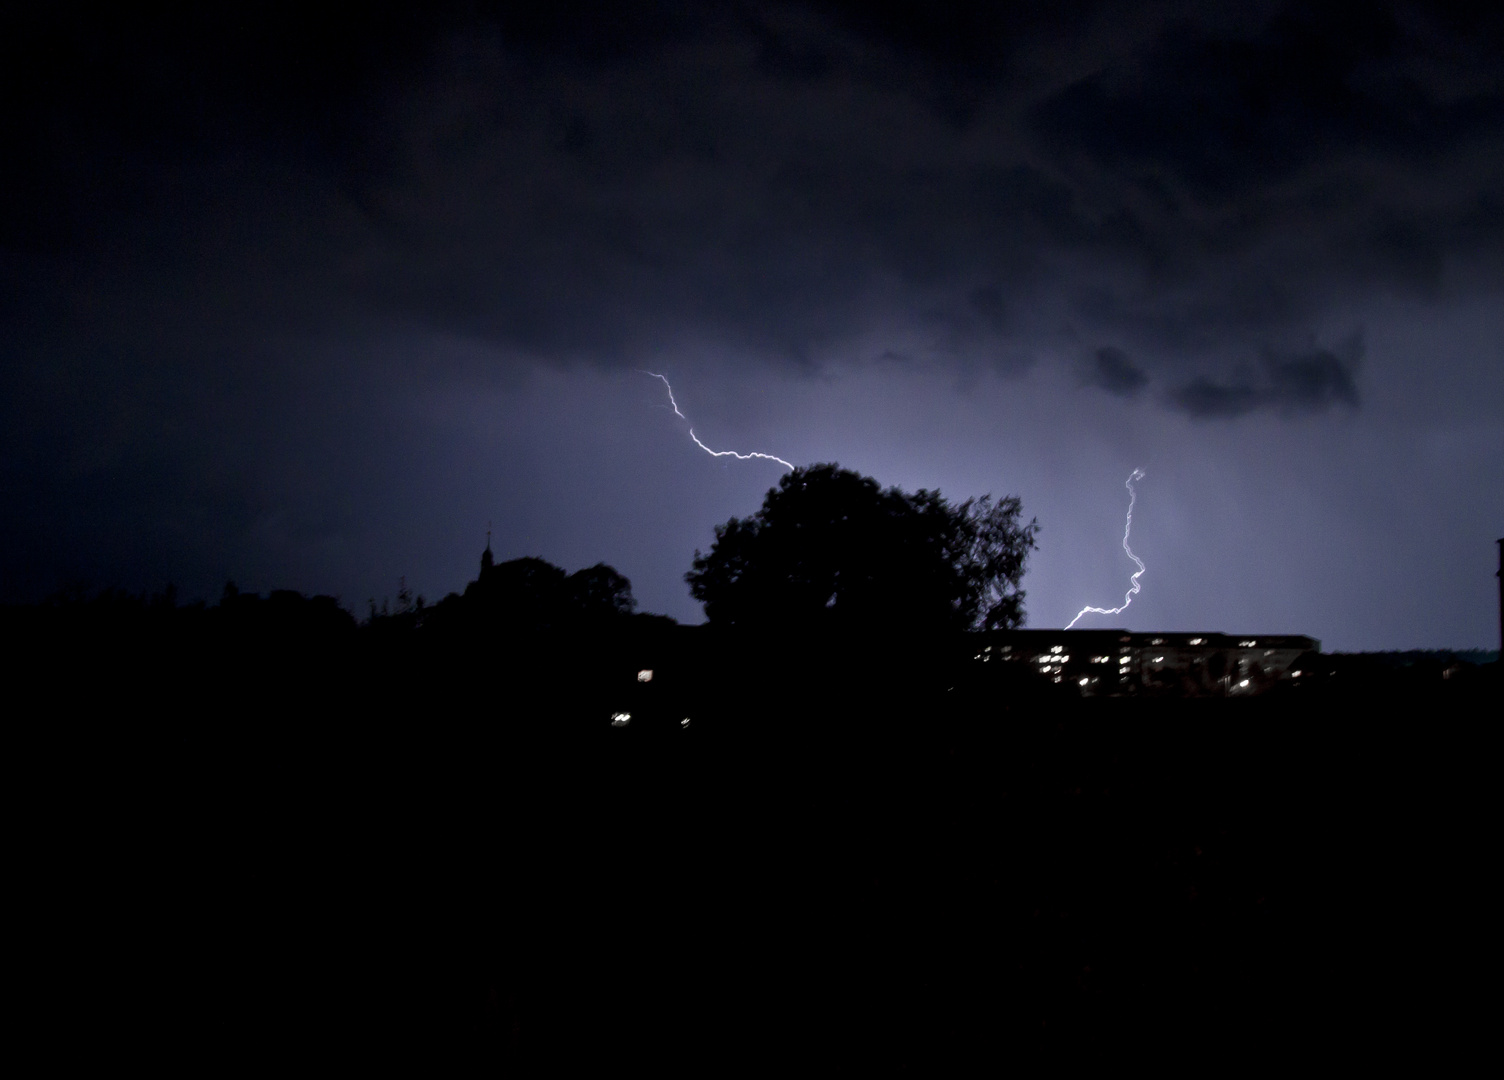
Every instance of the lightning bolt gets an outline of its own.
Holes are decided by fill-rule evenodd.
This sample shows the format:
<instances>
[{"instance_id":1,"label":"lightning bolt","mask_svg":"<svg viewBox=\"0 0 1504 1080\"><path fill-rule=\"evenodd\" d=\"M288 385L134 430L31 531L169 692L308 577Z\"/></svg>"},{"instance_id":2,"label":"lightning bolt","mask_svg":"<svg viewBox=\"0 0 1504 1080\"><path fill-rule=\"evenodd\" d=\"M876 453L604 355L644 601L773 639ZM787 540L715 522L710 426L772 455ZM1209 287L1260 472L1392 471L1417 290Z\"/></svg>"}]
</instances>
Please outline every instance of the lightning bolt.
<instances>
[{"instance_id":1,"label":"lightning bolt","mask_svg":"<svg viewBox=\"0 0 1504 1080\"><path fill-rule=\"evenodd\" d=\"M689 433L694 443L712 457L733 457L739 460L761 459L777 462L792 472L796 468L789 462L776 456L759 452L741 453L732 450L716 451L705 445L695 434L691 426ZM668 380L664 375L641 369L636 369L641 373L661 380L667 389L671 406L676 416L687 421L687 417L680 411Z\"/></svg>"},{"instance_id":2,"label":"lightning bolt","mask_svg":"<svg viewBox=\"0 0 1504 1080\"><path fill-rule=\"evenodd\" d=\"M1122 545L1129 558L1138 566L1138 570L1131 576L1131 586L1125 596L1124 604L1118 608L1106 609L1088 606L1082 609L1064 629L1069 629L1086 614L1091 613L1107 615L1115 615L1126 609L1131 603L1132 598L1140 591L1139 578L1146 570L1144 563L1134 554L1129 545L1133 509L1136 499L1136 493L1133 482L1144 478L1145 474L1142 469L1135 469L1125 483L1130 495L1130 501L1127 513L1124 535Z\"/></svg>"}]
</instances>

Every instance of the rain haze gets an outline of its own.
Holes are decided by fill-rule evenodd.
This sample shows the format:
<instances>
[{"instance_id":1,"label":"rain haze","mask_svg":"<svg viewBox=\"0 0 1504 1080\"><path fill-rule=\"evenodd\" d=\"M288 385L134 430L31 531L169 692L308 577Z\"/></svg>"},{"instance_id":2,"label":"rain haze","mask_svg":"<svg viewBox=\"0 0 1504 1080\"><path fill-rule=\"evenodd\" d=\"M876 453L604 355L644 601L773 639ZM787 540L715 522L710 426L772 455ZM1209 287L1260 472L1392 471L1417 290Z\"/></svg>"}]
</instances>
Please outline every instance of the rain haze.
<instances>
[{"instance_id":1,"label":"rain haze","mask_svg":"<svg viewBox=\"0 0 1504 1080\"><path fill-rule=\"evenodd\" d=\"M704 447L845 466L902 489L1017 496L1041 529L1025 580L1027 626L1064 627L1082 607L1119 605L1135 567L1121 547L1129 473L1141 468L1131 544L1148 569L1128 610L1078 626L1310 634L1330 650L1496 647L1495 542L1504 520L1504 16L1445 4L1244 4L1218 15L1197 4L897 5L747 3L695 6L471 5L329 23L294 5L169 19L114 12L95 22L35 9L2 17L7 99L0 158L0 602L113 586L216 600L224 585L333 594L358 615L405 583L433 601L473 579L488 533L497 560L535 554L571 571L604 560L630 578L640 609L702 621L682 577L721 521L752 513L785 470L777 461L710 456Z\"/></svg>"}]
</instances>

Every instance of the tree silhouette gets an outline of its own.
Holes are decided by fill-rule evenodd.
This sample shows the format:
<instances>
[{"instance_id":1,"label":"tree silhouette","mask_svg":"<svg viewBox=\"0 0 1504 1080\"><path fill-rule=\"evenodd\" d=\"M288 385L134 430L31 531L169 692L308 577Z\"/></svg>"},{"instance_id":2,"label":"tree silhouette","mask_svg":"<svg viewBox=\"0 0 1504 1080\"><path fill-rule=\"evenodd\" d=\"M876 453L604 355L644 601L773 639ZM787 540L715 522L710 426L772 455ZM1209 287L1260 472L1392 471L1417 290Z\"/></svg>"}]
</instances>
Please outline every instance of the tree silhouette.
<instances>
[{"instance_id":1,"label":"tree silhouette","mask_svg":"<svg viewBox=\"0 0 1504 1080\"><path fill-rule=\"evenodd\" d=\"M559 621L566 609L566 574L562 569L540 558L524 557L496 564L483 570L480 576L466 587L465 597L489 618L520 626L546 626Z\"/></svg>"},{"instance_id":2,"label":"tree silhouette","mask_svg":"<svg viewBox=\"0 0 1504 1080\"><path fill-rule=\"evenodd\" d=\"M629 579L604 562L571 574L542 558L526 557L494 564L488 548L483 555L479 577L468 584L463 594L452 593L428 610L424 625L444 634L456 633L525 632L540 630L568 631L602 625L632 614L636 606Z\"/></svg>"},{"instance_id":3,"label":"tree silhouette","mask_svg":"<svg viewBox=\"0 0 1504 1080\"><path fill-rule=\"evenodd\" d=\"M599 563L591 567L576 571L565 580L570 605L578 615L586 619L603 618L631 614L636 606L629 579L607 564Z\"/></svg>"},{"instance_id":4,"label":"tree silhouette","mask_svg":"<svg viewBox=\"0 0 1504 1080\"><path fill-rule=\"evenodd\" d=\"M745 519L733 518L716 529L716 540L708 554L698 552L686 580L712 624L750 625L814 621L929 629L1010 628L1023 624L1023 591L1018 587L1039 526L1035 520L1020 525L1021 504L1015 496L994 502L990 495L953 506L936 491L923 490L909 494L830 463L795 469L769 491L759 512Z\"/></svg>"}]
</instances>

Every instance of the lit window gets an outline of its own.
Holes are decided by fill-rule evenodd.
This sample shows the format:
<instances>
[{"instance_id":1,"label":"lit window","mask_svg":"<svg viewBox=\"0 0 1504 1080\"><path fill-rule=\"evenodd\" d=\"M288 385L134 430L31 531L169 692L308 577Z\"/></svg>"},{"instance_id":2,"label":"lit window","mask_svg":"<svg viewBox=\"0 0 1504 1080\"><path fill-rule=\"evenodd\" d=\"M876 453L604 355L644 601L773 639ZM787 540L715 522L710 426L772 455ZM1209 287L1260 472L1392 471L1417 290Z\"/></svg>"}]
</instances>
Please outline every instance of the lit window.
<instances>
[{"instance_id":1,"label":"lit window","mask_svg":"<svg viewBox=\"0 0 1504 1080\"><path fill-rule=\"evenodd\" d=\"M1051 653L1058 654L1063 652L1063 646L1057 645L1051 647Z\"/></svg>"},{"instance_id":2,"label":"lit window","mask_svg":"<svg viewBox=\"0 0 1504 1080\"><path fill-rule=\"evenodd\" d=\"M1155 638L1151 640L1151 645L1161 645L1165 642L1163 638Z\"/></svg>"},{"instance_id":3,"label":"lit window","mask_svg":"<svg viewBox=\"0 0 1504 1080\"><path fill-rule=\"evenodd\" d=\"M1194 638L1189 640L1189 644L1193 646L1198 646L1203 644L1204 639L1200 638Z\"/></svg>"},{"instance_id":4,"label":"lit window","mask_svg":"<svg viewBox=\"0 0 1504 1080\"><path fill-rule=\"evenodd\" d=\"M1155 663L1162 663L1166 658L1162 655L1154 658L1152 662Z\"/></svg>"},{"instance_id":5,"label":"lit window","mask_svg":"<svg viewBox=\"0 0 1504 1080\"><path fill-rule=\"evenodd\" d=\"M687 728L691 721L689 717L686 717L681 720L681 728Z\"/></svg>"},{"instance_id":6,"label":"lit window","mask_svg":"<svg viewBox=\"0 0 1504 1080\"><path fill-rule=\"evenodd\" d=\"M1089 679L1083 676L1079 681L1079 685L1084 687L1088 685Z\"/></svg>"},{"instance_id":7,"label":"lit window","mask_svg":"<svg viewBox=\"0 0 1504 1080\"><path fill-rule=\"evenodd\" d=\"M1239 686L1242 688L1246 688L1250 685L1250 680L1244 679L1240 681Z\"/></svg>"},{"instance_id":8,"label":"lit window","mask_svg":"<svg viewBox=\"0 0 1504 1080\"><path fill-rule=\"evenodd\" d=\"M611 717L611 723L613 727L624 727L629 723L631 718L630 713L626 712L614 712Z\"/></svg>"},{"instance_id":9,"label":"lit window","mask_svg":"<svg viewBox=\"0 0 1504 1080\"><path fill-rule=\"evenodd\" d=\"M1302 674L1301 670L1296 670L1291 673L1293 677L1300 677Z\"/></svg>"},{"instance_id":10,"label":"lit window","mask_svg":"<svg viewBox=\"0 0 1504 1080\"><path fill-rule=\"evenodd\" d=\"M651 682L654 675L653 669L643 669L638 671L637 676L637 681L641 683Z\"/></svg>"}]
</instances>

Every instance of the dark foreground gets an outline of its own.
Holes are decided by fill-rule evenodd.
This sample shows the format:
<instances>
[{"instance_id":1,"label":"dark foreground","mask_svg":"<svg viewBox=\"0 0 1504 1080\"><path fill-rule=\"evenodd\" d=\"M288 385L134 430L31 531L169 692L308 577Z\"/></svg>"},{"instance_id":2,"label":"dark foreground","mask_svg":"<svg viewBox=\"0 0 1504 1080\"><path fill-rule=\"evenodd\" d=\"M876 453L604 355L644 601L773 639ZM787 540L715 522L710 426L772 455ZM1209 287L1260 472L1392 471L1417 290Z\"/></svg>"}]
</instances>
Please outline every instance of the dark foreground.
<instances>
[{"instance_id":1,"label":"dark foreground","mask_svg":"<svg viewBox=\"0 0 1504 1080\"><path fill-rule=\"evenodd\" d=\"M1087 1059L1219 1065L1266 1057L1366 1061L1459 1054L1484 1008L1470 990L1484 875L1482 761L1498 684L1479 677L1442 690L1346 691L1233 700L1070 700L1022 688L808 670L771 677L761 662L726 663L673 706L699 712L687 729L649 713L614 731L597 707L599 686L539 660L367 653L321 658L136 659L72 673L48 669L49 705L7 723L18 854L11 866L23 1001L18 1020L43 1041L58 1072L80 1062L144 1063L158 1073L393 1067L429 1075L489 1075L589 1067L913 1072Z\"/></svg>"}]
</instances>

